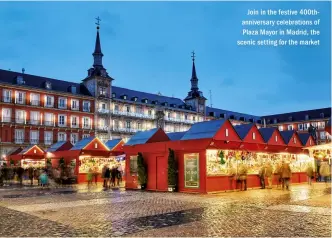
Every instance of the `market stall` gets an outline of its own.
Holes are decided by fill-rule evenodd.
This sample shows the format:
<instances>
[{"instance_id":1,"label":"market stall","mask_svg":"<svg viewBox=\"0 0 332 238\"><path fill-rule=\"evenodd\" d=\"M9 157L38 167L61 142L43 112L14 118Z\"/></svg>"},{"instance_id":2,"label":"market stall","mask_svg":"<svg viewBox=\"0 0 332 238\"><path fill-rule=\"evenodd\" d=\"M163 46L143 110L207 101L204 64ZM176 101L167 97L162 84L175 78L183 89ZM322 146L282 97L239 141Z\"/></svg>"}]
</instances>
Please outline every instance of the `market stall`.
<instances>
[{"instance_id":1,"label":"market stall","mask_svg":"<svg viewBox=\"0 0 332 238\"><path fill-rule=\"evenodd\" d=\"M127 159L127 188L137 188L137 177L135 173L135 166L138 152L142 153L143 157L147 164L148 172L148 180L147 189L167 191L167 169L164 171L158 165L162 164L167 168L168 148L174 149L178 162L178 190L185 192L195 192L202 193L229 190L235 187L234 181L230 175L237 172L240 166L245 165L248 169L248 174L247 179L248 187L259 187L259 181L258 172L261 166L268 164L272 165L274 172L279 164L284 163L290 163L293 174L292 183L306 182L305 170L309 163L313 163L310 157L303 152L302 148L302 144L296 132L291 132L281 133L276 129L259 129L253 124L241 125L233 127L229 120L211 120L213 121L202 122L194 124L184 135L178 137L173 135L171 140L166 138L161 129L158 130L159 136L156 135L157 130L146 132L144 141L140 138L145 136L142 133L135 135L125 144L124 149Z\"/></svg>"},{"instance_id":2,"label":"market stall","mask_svg":"<svg viewBox=\"0 0 332 238\"><path fill-rule=\"evenodd\" d=\"M76 177L78 183L82 183L86 182L87 173L88 173L90 169L97 175L97 181L102 182L101 173L102 169L104 165L111 167L115 166L118 167L125 167L124 157L120 151L112 151L101 141L97 137L91 136L91 137L83 139L77 143L71 148L66 150L62 150L48 151L47 156L49 159L56 160L60 163L65 163L64 166L73 168L73 173Z\"/></svg>"},{"instance_id":3,"label":"market stall","mask_svg":"<svg viewBox=\"0 0 332 238\"><path fill-rule=\"evenodd\" d=\"M8 157L9 161L14 161L14 164L22 167L25 169L29 167L40 168L45 168L46 164L45 155L45 151L38 146L39 145L32 145L25 148L18 153L15 153L20 150L18 150L10 155Z\"/></svg>"}]
</instances>

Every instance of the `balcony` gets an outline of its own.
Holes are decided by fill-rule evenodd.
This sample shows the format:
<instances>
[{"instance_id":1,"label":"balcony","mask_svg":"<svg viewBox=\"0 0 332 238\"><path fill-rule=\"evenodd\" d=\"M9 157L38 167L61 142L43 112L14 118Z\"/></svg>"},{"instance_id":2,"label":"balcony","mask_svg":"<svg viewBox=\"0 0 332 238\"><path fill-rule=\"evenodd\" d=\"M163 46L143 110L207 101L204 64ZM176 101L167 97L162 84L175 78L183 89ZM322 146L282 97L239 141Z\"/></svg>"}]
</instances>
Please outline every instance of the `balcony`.
<instances>
[{"instance_id":1,"label":"balcony","mask_svg":"<svg viewBox=\"0 0 332 238\"><path fill-rule=\"evenodd\" d=\"M54 121L45 121L43 122L45 126L55 126L54 123Z\"/></svg>"},{"instance_id":2,"label":"balcony","mask_svg":"<svg viewBox=\"0 0 332 238\"><path fill-rule=\"evenodd\" d=\"M124 128L114 127L110 130L114 132L125 133L135 133L140 130L132 128Z\"/></svg>"},{"instance_id":3,"label":"balcony","mask_svg":"<svg viewBox=\"0 0 332 238\"><path fill-rule=\"evenodd\" d=\"M25 142L24 138L15 138L15 144L23 144Z\"/></svg>"},{"instance_id":4,"label":"balcony","mask_svg":"<svg viewBox=\"0 0 332 238\"><path fill-rule=\"evenodd\" d=\"M51 145L55 143L57 143L51 139L45 139L44 142L45 145Z\"/></svg>"},{"instance_id":5,"label":"balcony","mask_svg":"<svg viewBox=\"0 0 332 238\"><path fill-rule=\"evenodd\" d=\"M35 145L39 143L39 139L37 139L33 138L35 139L30 139L30 144Z\"/></svg>"},{"instance_id":6,"label":"balcony","mask_svg":"<svg viewBox=\"0 0 332 238\"><path fill-rule=\"evenodd\" d=\"M178 118L174 118L170 117L170 118L167 117L163 118L167 121L172 122L184 123L189 124L193 124L197 122L198 121L189 120Z\"/></svg>"},{"instance_id":7,"label":"balcony","mask_svg":"<svg viewBox=\"0 0 332 238\"><path fill-rule=\"evenodd\" d=\"M110 112L114 115L124 116L140 118L149 119L155 119L155 116L153 115L148 115L143 113L127 112L115 110L114 110Z\"/></svg>"},{"instance_id":8,"label":"balcony","mask_svg":"<svg viewBox=\"0 0 332 238\"><path fill-rule=\"evenodd\" d=\"M100 107L97 111L99 112L97 113L104 114L109 114L110 112L110 110L101 108Z\"/></svg>"},{"instance_id":9,"label":"balcony","mask_svg":"<svg viewBox=\"0 0 332 238\"><path fill-rule=\"evenodd\" d=\"M38 100L31 100L30 103L31 106L40 106L41 104L42 103Z\"/></svg>"},{"instance_id":10,"label":"balcony","mask_svg":"<svg viewBox=\"0 0 332 238\"><path fill-rule=\"evenodd\" d=\"M29 120L28 119L27 124L32 125L41 125L40 120Z\"/></svg>"},{"instance_id":11,"label":"balcony","mask_svg":"<svg viewBox=\"0 0 332 238\"><path fill-rule=\"evenodd\" d=\"M101 131L107 132L109 128L108 126L98 126L98 130Z\"/></svg>"},{"instance_id":12,"label":"balcony","mask_svg":"<svg viewBox=\"0 0 332 238\"><path fill-rule=\"evenodd\" d=\"M7 103L12 103L12 97L7 96L3 96L2 98L2 102Z\"/></svg>"},{"instance_id":13,"label":"balcony","mask_svg":"<svg viewBox=\"0 0 332 238\"><path fill-rule=\"evenodd\" d=\"M2 122L5 123L10 123L12 120L12 118L10 117L2 117Z\"/></svg>"},{"instance_id":14,"label":"balcony","mask_svg":"<svg viewBox=\"0 0 332 238\"><path fill-rule=\"evenodd\" d=\"M15 122L19 124L26 124L26 122L24 118L15 118Z\"/></svg>"}]
</instances>

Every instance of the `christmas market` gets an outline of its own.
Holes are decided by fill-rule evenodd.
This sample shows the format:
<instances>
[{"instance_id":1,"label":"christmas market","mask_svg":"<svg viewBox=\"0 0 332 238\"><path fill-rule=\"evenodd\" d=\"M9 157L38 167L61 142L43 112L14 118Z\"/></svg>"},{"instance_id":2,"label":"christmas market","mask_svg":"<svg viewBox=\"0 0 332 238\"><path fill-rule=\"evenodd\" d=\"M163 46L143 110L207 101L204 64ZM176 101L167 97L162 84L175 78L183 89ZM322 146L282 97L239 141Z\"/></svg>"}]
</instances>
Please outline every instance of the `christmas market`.
<instances>
[{"instance_id":1,"label":"christmas market","mask_svg":"<svg viewBox=\"0 0 332 238\"><path fill-rule=\"evenodd\" d=\"M237 174L242 165L248 168L246 181L248 188L260 187L260 180L258 176L259 169L267 164L271 165L275 174L281 163L289 163L292 171L291 183L301 183L307 181L306 168L313 164L313 159L308 156L302 148L309 143L315 144L312 136L307 133L307 143L303 145L299 135L294 131L280 131L276 128L259 128L254 124L248 124L233 126L229 120L222 119L196 123L186 133L180 132L167 134L161 129L154 129L135 134L124 146L124 151L126 155L126 187L134 189L140 187L137 175L137 158L139 153L144 158L147 174L146 190L168 191L168 183L167 162L169 154L169 149L173 149L177 160L178 175L177 184L178 191L183 192L205 193L232 190L237 186L233 173ZM277 176L274 176L272 183L277 184Z\"/></svg>"},{"instance_id":2,"label":"christmas market","mask_svg":"<svg viewBox=\"0 0 332 238\"><path fill-rule=\"evenodd\" d=\"M53 145L47 152L47 159L52 161L52 167L58 168L59 167L65 167L72 171L72 175L76 178L77 183L83 183L87 181L86 177L90 169L96 174L98 175L98 182L103 181L100 175L103 167L106 165L110 167L117 166L115 167L121 166L123 169L125 165L123 152L121 150L124 143L122 140L109 141L105 144L100 140L97 137L91 136L80 141L73 146L68 144L68 142L59 142ZM110 148L106 145L108 144Z\"/></svg>"},{"instance_id":3,"label":"christmas market","mask_svg":"<svg viewBox=\"0 0 332 238\"><path fill-rule=\"evenodd\" d=\"M9 164L12 165L16 166L20 166L25 169L29 167L38 168L43 168L46 166L45 155L45 151L42 149L37 145L32 145L23 149L19 148L14 151L7 157L7 161L9 161Z\"/></svg>"}]
</instances>

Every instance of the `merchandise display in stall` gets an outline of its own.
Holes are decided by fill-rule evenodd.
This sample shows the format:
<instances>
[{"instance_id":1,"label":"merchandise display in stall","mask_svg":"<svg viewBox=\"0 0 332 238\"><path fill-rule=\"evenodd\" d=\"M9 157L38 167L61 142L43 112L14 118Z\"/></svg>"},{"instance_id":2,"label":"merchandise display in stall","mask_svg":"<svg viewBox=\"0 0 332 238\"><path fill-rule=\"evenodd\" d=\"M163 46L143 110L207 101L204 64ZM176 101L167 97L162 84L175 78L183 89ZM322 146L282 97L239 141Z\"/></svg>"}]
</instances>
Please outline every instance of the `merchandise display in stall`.
<instances>
[{"instance_id":1,"label":"merchandise display in stall","mask_svg":"<svg viewBox=\"0 0 332 238\"><path fill-rule=\"evenodd\" d=\"M21 159L21 164L22 168L26 169L27 168L32 166L34 168L39 168L43 167L42 168L46 166L45 160L37 160L27 159L23 159L22 161Z\"/></svg>"},{"instance_id":2,"label":"merchandise display in stall","mask_svg":"<svg viewBox=\"0 0 332 238\"><path fill-rule=\"evenodd\" d=\"M272 165L274 171L276 171L277 166L283 162L290 163L290 165L292 172L304 172L308 165L308 163L313 163L313 160L306 155L298 155L286 153L273 154L263 153L259 153L243 151L227 150L207 150L206 156L207 162L207 175L211 176L222 175L229 175L232 171L237 170L240 164L246 164L248 169L248 174L258 174L260 167L268 163Z\"/></svg>"},{"instance_id":3,"label":"merchandise display in stall","mask_svg":"<svg viewBox=\"0 0 332 238\"><path fill-rule=\"evenodd\" d=\"M90 157L80 157L79 160L80 160L79 167L79 173L88 173L88 172L90 168L92 169L96 168L98 169L98 173L101 173L102 169L104 165L108 165L110 169L111 168L114 166L121 166L124 170L125 166L125 162L124 157L120 156L106 157L92 157L88 156Z\"/></svg>"}]
</instances>

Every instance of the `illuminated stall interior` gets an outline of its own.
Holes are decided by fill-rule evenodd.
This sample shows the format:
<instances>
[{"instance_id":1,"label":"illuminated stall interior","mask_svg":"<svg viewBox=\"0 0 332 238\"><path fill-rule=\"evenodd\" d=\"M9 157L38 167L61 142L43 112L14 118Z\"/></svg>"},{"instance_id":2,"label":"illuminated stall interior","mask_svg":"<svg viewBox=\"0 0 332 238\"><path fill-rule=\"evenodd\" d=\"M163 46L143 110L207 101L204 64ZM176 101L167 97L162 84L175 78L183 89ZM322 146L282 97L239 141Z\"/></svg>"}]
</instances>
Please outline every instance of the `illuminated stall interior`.
<instances>
[{"instance_id":1,"label":"illuminated stall interior","mask_svg":"<svg viewBox=\"0 0 332 238\"><path fill-rule=\"evenodd\" d=\"M13 160L14 164L22 166L25 169L29 167L39 168L43 168L46 166L45 155L45 151L38 146L36 145L32 145L30 146L25 148L18 153L9 155L9 160Z\"/></svg>"}]
</instances>

